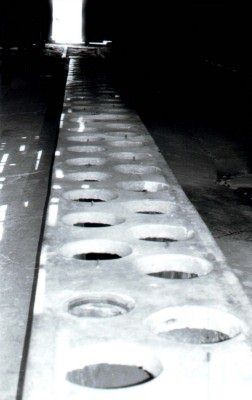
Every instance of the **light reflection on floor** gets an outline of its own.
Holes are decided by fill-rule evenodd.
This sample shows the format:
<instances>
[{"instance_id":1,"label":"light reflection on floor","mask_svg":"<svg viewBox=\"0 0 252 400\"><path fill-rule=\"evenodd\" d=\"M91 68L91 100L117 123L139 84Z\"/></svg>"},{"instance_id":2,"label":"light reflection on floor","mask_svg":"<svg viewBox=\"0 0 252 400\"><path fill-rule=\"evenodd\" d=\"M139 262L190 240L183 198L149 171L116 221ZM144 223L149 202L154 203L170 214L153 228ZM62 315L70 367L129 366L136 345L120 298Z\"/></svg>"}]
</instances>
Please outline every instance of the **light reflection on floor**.
<instances>
[{"instance_id":1,"label":"light reflection on floor","mask_svg":"<svg viewBox=\"0 0 252 400\"><path fill-rule=\"evenodd\" d=\"M19 371L25 333L35 266L44 208L47 193L50 164L54 151L53 143L57 132L47 125L45 116L48 109L48 98L54 96L55 85L52 89L39 75L40 83L32 76L23 75L15 58L12 65L14 71L11 82L6 85L4 94L0 99L1 114L0 119L0 262L0 301L1 305L0 322L0 346L1 350L0 365L0 399L12 399L16 398ZM54 123L54 110L50 122ZM2 89L0 80L0 94Z\"/></svg>"}]
</instances>

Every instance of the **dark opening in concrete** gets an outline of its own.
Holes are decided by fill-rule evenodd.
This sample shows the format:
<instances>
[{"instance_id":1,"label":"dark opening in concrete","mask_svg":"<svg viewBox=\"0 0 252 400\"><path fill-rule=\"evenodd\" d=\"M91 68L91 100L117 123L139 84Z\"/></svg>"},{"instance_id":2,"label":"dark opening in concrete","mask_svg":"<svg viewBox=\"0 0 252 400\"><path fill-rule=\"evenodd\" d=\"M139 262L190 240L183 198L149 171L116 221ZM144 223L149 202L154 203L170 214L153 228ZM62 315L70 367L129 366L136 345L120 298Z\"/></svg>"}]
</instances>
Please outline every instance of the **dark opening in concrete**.
<instances>
[{"instance_id":1,"label":"dark opening in concrete","mask_svg":"<svg viewBox=\"0 0 252 400\"><path fill-rule=\"evenodd\" d=\"M109 224L102 223L88 222L78 222L74 224L74 226L79 227L98 228L107 227L112 226Z\"/></svg>"},{"instance_id":2,"label":"dark opening in concrete","mask_svg":"<svg viewBox=\"0 0 252 400\"><path fill-rule=\"evenodd\" d=\"M197 278L199 275L195 273L190 273L181 271L177 271L167 270L166 271L162 271L150 273L147 275L151 276L166 279L188 279Z\"/></svg>"},{"instance_id":3,"label":"dark opening in concrete","mask_svg":"<svg viewBox=\"0 0 252 400\"><path fill-rule=\"evenodd\" d=\"M185 328L169 330L164 332L160 332L159 335L168 339L171 339L177 342L187 343L192 344L212 344L222 342L230 339L230 336L222 332L215 330L207 329L191 328L185 327Z\"/></svg>"},{"instance_id":4,"label":"dark opening in concrete","mask_svg":"<svg viewBox=\"0 0 252 400\"><path fill-rule=\"evenodd\" d=\"M76 213L68 214L63 217L63 222L68 225L78 227L85 228L101 228L108 227L119 224L123 223L125 221L123 218L116 216L113 214L98 212L78 212Z\"/></svg>"},{"instance_id":5,"label":"dark opening in concrete","mask_svg":"<svg viewBox=\"0 0 252 400\"><path fill-rule=\"evenodd\" d=\"M194 233L192 230L185 226L180 225L176 226L167 224L140 224L132 228L133 233L135 237L141 240L156 242L172 242L184 240L187 240L193 237Z\"/></svg>"},{"instance_id":6,"label":"dark opening in concrete","mask_svg":"<svg viewBox=\"0 0 252 400\"><path fill-rule=\"evenodd\" d=\"M94 202L98 203L96 202L105 202L105 200L97 198L83 198L82 197L74 199L74 201L79 202L88 202L92 203Z\"/></svg>"},{"instance_id":7,"label":"dark opening in concrete","mask_svg":"<svg viewBox=\"0 0 252 400\"><path fill-rule=\"evenodd\" d=\"M148 241L161 242L176 242L177 240L169 238L163 237L147 237L145 238L140 238L140 240Z\"/></svg>"},{"instance_id":8,"label":"dark opening in concrete","mask_svg":"<svg viewBox=\"0 0 252 400\"><path fill-rule=\"evenodd\" d=\"M154 278L173 279L188 279L197 278L208 274L213 270L213 265L206 260L202 258L194 256L183 254L151 254L153 255L142 257L144 258L138 258L137 263L136 261L137 268L140 272Z\"/></svg>"},{"instance_id":9,"label":"dark opening in concrete","mask_svg":"<svg viewBox=\"0 0 252 400\"><path fill-rule=\"evenodd\" d=\"M95 260L110 260L117 259L121 258L121 256L117 254L108 253L90 252L89 253L85 253L75 254L74 257L75 259L82 260L90 260L88 261Z\"/></svg>"},{"instance_id":10,"label":"dark opening in concrete","mask_svg":"<svg viewBox=\"0 0 252 400\"><path fill-rule=\"evenodd\" d=\"M132 250L127 244L123 242L118 242L113 240L93 239L91 240L82 240L65 244L60 250L61 254L65 257L70 258L74 258L78 260L87 261L97 260L95 261L103 260L112 260L121 258L127 256L131 254Z\"/></svg>"},{"instance_id":11,"label":"dark opening in concrete","mask_svg":"<svg viewBox=\"0 0 252 400\"><path fill-rule=\"evenodd\" d=\"M63 197L68 200L82 202L98 202L111 200L116 198L118 196L110 191L99 189L84 189L82 188L80 189L68 191L63 194Z\"/></svg>"},{"instance_id":12,"label":"dark opening in concrete","mask_svg":"<svg viewBox=\"0 0 252 400\"><path fill-rule=\"evenodd\" d=\"M162 212L154 211L138 211L137 214L153 215L159 215L163 214Z\"/></svg>"},{"instance_id":13,"label":"dark opening in concrete","mask_svg":"<svg viewBox=\"0 0 252 400\"><path fill-rule=\"evenodd\" d=\"M241 321L231 314L227 312L218 309L194 305L185 306L169 307L151 315L145 322L154 333L166 339L171 342L198 345L209 345L216 344L233 339L239 335L243 330Z\"/></svg>"},{"instance_id":14,"label":"dark opening in concrete","mask_svg":"<svg viewBox=\"0 0 252 400\"><path fill-rule=\"evenodd\" d=\"M82 369L78 369L67 372L66 379L70 382L82 386L101 389L114 389L127 387L134 386L145 383L153 379L154 377L152 374L141 367L134 365L125 365L115 364L102 363L98 364L88 365Z\"/></svg>"}]
</instances>

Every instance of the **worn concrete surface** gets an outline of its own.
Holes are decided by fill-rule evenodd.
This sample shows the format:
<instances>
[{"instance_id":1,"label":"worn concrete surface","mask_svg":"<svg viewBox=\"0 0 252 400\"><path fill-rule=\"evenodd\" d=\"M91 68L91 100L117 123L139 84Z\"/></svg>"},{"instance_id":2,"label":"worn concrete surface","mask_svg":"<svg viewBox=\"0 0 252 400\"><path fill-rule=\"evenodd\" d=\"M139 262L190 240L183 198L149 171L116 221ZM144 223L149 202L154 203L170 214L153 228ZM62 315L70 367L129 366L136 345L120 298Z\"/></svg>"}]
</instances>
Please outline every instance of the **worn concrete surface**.
<instances>
[{"instance_id":1,"label":"worn concrete surface","mask_svg":"<svg viewBox=\"0 0 252 400\"><path fill-rule=\"evenodd\" d=\"M3 170L1 185L1 219L5 219L5 208L7 204L6 220L0 222L4 230L1 245L1 264L5 283L8 276L8 284L1 287L3 300L6 305L5 311L0 314L4 316L4 326L1 330L5 333L1 338L1 372L0 387L1 398L14 400L26 323L36 252L46 188L48 169L48 154L52 152L51 138L47 135L44 141L41 136L41 129L44 119L47 101L38 86L31 79L31 72L35 69L28 64L25 71L25 85L19 74L17 80L17 65L14 57L8 67L1 90L1 122L4 126L4 136L2 154L10 154L7 163L0 164ZM252 297L251 288L251 209L237 194L224 185L215 184L225 174L229 179L229 174L246 174L251 172L251 160L248 156L248 140L240 141L236 138L244 135L244 115L240 119L240 129L233 135L215 127L210 132L208 121L201 131L191 124L171 123L170 118L174 110L167 108L168 120L164 123L149 110L149 118L143 118L166 159L189 198L196 207L218 242L234 271L243 283L248 295ZM48 82L59 70L54 64L46 72ZM37 173L33 173L39 150L43 150ZM38 196L33 192L34 185L39 185L42 196ZM27 149L19 151L21 145L29 146L29 156L27 159ZM18 292L20 296L13 303L13 294ZM240 103L244 101L244 97L236 96ZM231 118L237 111L233 110L227 117ZM47 131L51 129L51 122L47 123ZM13 75L11 79L9 75L10 67ZM183 112L180 116L180 122L183 121ZM30 129L31 124L38 133ZM21 196L21 201L17 201L17 196ZM5 294L7 287L9 296ZM13 144L13 134L16 140ZM22 253L22 263L19 261ZM39 140L34 138L40 135ZM30 201L27 207L28 196ZM177 115L179 108L177 104Z\"/></svg>"},{"instance_id":2,"label":"worn concrete surface","mask_svg":"<svg viewBox=\"0 0 252 400\"><path fill-rule=\"evenodd\" d=\"M87 399L151 399L156 395L165 400L168 392L177 400L186 398L220 400L225 396L233 400L239 395L249 400L252 386L251 364L251 304L201 219L184 194L152 139L136 114L122 104L99 64L71 60L65 96L65 104L56 156L41 259L24 390L24 399ZM131 367L144 372L138 382L127 372ZM211 178L211 173L205 168L204 173ZM194 273L189 280L187 274Z\"/></svg>"},{"instance_id":3,"label":"worn concrete surface","mask_svg":"<svg viewBox=\"0 0 252 400\"><path fill-rule=\"evenodd\" d=\"M0 361L0 400L12 400L16 398L21 363L34 275L36 258L47 191L50 168L58 127L58 119L60 110L59 101L62 91L58 85L58 79L52 75L47 77L47 60L41 63L41 59L35 54L22 55L16 52L9 52L2 59L0 102L0 271L0 300L1 304L0 321L0 346L1 350ZM58 72L63 83L61 68L58 64ZM50 73L53 73L53 63L50 62ZM53 108L51 101L54 101Z\"/></svg>"}]
</instances>

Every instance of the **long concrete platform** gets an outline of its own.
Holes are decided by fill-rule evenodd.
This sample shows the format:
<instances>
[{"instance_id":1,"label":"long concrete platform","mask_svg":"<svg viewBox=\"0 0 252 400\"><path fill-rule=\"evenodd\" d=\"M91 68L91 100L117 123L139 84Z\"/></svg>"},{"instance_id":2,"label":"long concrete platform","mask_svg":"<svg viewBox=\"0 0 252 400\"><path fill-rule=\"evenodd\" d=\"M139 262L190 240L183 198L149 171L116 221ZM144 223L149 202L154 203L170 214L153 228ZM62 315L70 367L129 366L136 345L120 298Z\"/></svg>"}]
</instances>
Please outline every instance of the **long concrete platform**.
<instances>
[{"instance_id":1,"label":"long concrete platform","mask_svg":"<svg viewBox=\"0 0 252 400\"><path fill-rule=\"evenodd\" d=\"M125 106L113 88L102 64L72 58L70 62L60 133L55 158L52 183L34 307L32 330L23 395L23 400L58 399L150 399L156 396L160 398L218 400L224 397L249 399L252 387L251 326L251 304L204 223L182 190L139 117Z\"/></svg>"}]
</instances>

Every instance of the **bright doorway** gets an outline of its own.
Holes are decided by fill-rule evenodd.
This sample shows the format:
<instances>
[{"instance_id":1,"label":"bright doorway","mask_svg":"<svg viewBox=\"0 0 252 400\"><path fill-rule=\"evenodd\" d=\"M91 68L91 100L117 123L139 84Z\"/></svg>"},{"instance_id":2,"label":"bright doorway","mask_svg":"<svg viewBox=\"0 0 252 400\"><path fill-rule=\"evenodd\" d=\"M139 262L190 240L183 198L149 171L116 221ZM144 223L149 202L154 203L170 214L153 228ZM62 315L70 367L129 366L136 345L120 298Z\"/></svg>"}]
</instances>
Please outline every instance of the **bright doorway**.
<instances>
[{"instance_id":1,"label":"bright doorway","mask_svg":"<svg viewBox=\"0 0 252 400\"><path fill-rule=\"evenodd\" d=\"M83 42L83 0L52 0L53 12L52 36L52 40L56 43L69 44L75 44Z\"/></svg>"}]
</instances>

